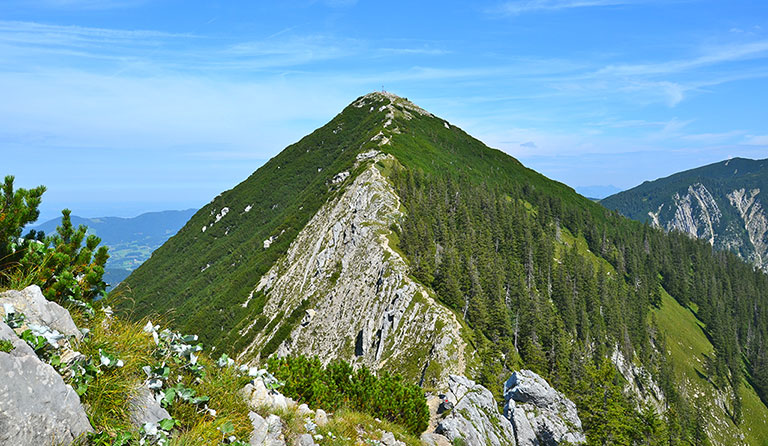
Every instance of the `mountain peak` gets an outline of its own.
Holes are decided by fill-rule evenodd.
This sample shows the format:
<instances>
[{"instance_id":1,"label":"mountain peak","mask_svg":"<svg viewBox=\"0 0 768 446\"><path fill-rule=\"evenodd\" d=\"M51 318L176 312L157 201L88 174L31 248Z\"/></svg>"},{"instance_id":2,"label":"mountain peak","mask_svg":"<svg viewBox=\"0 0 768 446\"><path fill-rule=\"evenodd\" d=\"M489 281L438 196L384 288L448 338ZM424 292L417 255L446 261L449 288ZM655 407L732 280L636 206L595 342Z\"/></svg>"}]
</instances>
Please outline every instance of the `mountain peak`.
<instances>
[{"instance_id":1,"label":"mountain peak","mask_svg":"<svg viewBox=\"0 0 768 446\"><path fill-rule=\"evenodd\" d=\"M351 104L358 108L362 108L366 106L371 106L371 111L377 108L379 111L390 110L387 114L388 118L393 118L397 116L402 116L406 119L413 119L413 113L425 116L434 117L434 115L413 103L408 98L402 97L387 91L374 91L359 98Z\"/></svg>"}]
</instances>

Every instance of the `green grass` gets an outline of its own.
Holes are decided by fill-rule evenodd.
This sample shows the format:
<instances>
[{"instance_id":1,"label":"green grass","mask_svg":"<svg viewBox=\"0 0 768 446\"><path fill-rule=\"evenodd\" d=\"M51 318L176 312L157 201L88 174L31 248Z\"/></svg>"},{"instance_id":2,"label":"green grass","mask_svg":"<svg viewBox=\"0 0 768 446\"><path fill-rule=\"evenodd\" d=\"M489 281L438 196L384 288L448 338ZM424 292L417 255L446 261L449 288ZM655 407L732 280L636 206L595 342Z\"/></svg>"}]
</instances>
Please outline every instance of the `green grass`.
<instances>
[{"instance_id":1,"label":"green grass","mask_svg":"<svg viewBox=\"0 0 768 446\"><path fill-rule=\"evenodd\" d=\"M248 415L249 409L246 402L238 392L250 379L237 373L234 367L220 368L202 351L197 362L205 367L204 376L197 381L184 367L185 363L173 357L159 357L152 336L142 330L147 319L132 321L116 316L107 319L99 309L94 318L86 318L78 309L69 309L78 327L89 328L90 335L74 343L73 348L88 357L99 359L99 351L108 352L125 363L122 367L106 370L94 376L81 400L94 430L112 435L122 432L138 432L130 423L130 399L147 378L142 366L155 366L163 362L171 368L166 387L171 387L179 382L194 390L198 396L209 396L207 405L217 412L216 417L211 416L196 406L178 399L168 409L170 415L179 422L171 445L200 445L217 444L221 437L221 432L216 428L230 421L235 428L234 435L247 439L252 428Z\"/></svg>"},{"instance_id":2,"label":"green grass","mask_svg":"<svg viewBox=\"0 0 768 446\"><path fill-rule=\"evenodd\" d=\"M7 353L11 352L14 348L14 347L11 341L5 340L0 340L0 352L3 352Z\"/></svg>"},{"instance_id":3,"label":"green grass","mask_svg":"<svg viewBox=\"0 0 768 446\"><path fill-rule=\"evenodd\" d=\"M711 357L714 353L713 347L703 331L703 326L692 310L682 306L666 292L662 290L662 304L660 309L655 309L654 313L659 327L666 335L668 354L672 362L676 380L679 384L681 390L696 407L709 413L722 423L710 423L714 439L723 444L731 443L738 432L743 433L748 444L763 445L768 437L768 411L761 401L752 387L745 381L740 388L743 407L743 422L737 427L731 421L729 416L719 407L715 405L712 396L716 390L706 378L705 362L707 357Z\"/></svg>"},{"instance_id":4,"label":"green grass","mask_svg":"<svg viewBox=\"0 0 768 446\"><path fill-rule=\"evenodd\" d=\"M366 444L366 440L381 440L381 430L392 432L397 440L402 441L408 446L421 446L422 444L419 439L408 433L406 429L396 424L379 420L367 414L344 409L335 413L333 417L326 426L318 429L319 433L325 437L322 444L333 446L348 446Z\"/></svg>"}]
</instances>

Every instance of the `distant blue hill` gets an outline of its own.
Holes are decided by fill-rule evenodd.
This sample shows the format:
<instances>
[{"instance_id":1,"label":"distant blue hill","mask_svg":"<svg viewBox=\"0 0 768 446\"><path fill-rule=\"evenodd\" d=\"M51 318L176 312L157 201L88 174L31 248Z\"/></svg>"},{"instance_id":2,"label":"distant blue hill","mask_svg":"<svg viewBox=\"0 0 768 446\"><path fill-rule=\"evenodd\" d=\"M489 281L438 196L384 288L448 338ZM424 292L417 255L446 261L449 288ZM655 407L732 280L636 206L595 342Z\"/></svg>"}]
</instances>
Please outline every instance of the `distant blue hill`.
<instances>
[{"instance_id":1,"label":"distant blue hill","mask_svg":"<svg viewBox=\"0 0 768 446\"><path fill-rule=\"evenodd\" d=\"M109 247L110 258L107 264L105 276L105 281L112 286L117 285L135 269L150 257L151 253L177 232L195 213L197 209L186 209L144 213L134 218L110 217L86 218L75 216L70 217L74 226L83 225L88 226L88 233L96 235L101 238L102 244ZM56 218L28 228L53 234L60 223L62 218Z\"/></svg>"},{"instance_id":2,"label":"distant blue hill","mask_svg":"<svg viewBox=\"0 0 768 446\"><path fill-rule=\"evenodd\" d=\"M574 189L580 194L586 197L593 199L601 199L606 197L617 193L621 191L621 189L615 186L611 185L594 185L590 186L578 186Z\"/></svg>"}]
</instances>

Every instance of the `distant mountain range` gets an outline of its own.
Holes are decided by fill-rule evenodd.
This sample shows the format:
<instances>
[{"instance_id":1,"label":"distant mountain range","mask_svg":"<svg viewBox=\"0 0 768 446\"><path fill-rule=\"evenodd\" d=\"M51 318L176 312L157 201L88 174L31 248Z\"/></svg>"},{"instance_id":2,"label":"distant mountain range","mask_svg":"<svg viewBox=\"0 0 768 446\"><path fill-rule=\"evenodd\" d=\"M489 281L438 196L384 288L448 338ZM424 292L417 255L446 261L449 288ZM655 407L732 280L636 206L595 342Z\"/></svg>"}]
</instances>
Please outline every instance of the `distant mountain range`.
<instances>
[{"instance_id":1,"label":"distant mountain range","mask_svg":"<svg viewBox=\"0 0 768 446\"><path fill-rule=\"evenodd\" d=\"M173 210L145 213L133 218L111 217L85 218L77 216L71 216L73 226L84 225L88 227L88 233L96 235L101 238L102 244L109 247L110 258L107 263L105 281L112 286L117 285L135 269L150 257L151 253L177 232L189 219L196 212L195 208L185 210ZM43 231L47 234L53 234L62 219L56 218L29 228Z\"/></svg>"},{"instance_id":2,"label":"distant mountain range","mask_svg":"<svg viewBox=\"0 0 768 446\"><path fill-rule=\"evenodd\" d=\"M716 249L732 251L741 257L768 272L768 217L762 199L768 189L768 159L758 160L735 158L689 170L653 181L647 181L637 187L615 194L601 201L607 208L617 210L627 217L669 230L677 230L708 241Z\"/></svg>"}]
</instances>

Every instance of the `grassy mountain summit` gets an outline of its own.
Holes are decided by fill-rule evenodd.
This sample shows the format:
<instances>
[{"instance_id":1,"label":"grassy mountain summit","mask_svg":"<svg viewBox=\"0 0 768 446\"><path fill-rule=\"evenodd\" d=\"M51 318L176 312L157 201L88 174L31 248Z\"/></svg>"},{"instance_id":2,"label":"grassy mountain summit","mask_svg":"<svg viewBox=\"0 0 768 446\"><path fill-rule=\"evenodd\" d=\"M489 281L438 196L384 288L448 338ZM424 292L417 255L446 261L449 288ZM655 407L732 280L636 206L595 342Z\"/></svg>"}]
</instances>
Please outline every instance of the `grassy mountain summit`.
<instances>
[{"instance_id":1,"label":"grassy mountain summit","mask_svg":"<svg viewBox=\"0 0 768 446\"><path fill-rule=\"evenodd\" d=\"M615 209L630 218L649 223L667 230L678 230L706 240L717 249L731 251L768 272L768 217L761 199L761 191L768 190L768 159L758 160L734 158L728 160L674 174L668 177L644 183L636 187L606 198L600 202L610 209Z\"/></svg>"},{"instance_id":2,"label":"grassy mountain summit","mask_svg":"<svg viewBox=\"0 0 768 446\"><path fill-rule=\"evenodd\" d=\"M169 312L180 330L197 332L207 342L247 360L262 361L270 355L315 354L325 362L337 357L374 370L391 370L426 388L442 390L449 374L465 374L499 393L510 371L525 367L538 373L576 402L589 442L668 444L693 443L706 438L721 445L735 439L752 442L768 430L763 424L768 383L768 279L731 254L713 255L710 245L629 220L526 167L511 156L487 146L446 121L397 96L379 91L358 98L327 124L284 150L233 189L222 193L202 209L112 294L129 298L122 305L136 317L156 312ZM711 344L690 351L665 347L677 337L668 315L692 311L690 331L702 330ZM701 381L695 386L682 386L679 380L692 376Z\"/></svg>"}]
</instances>

